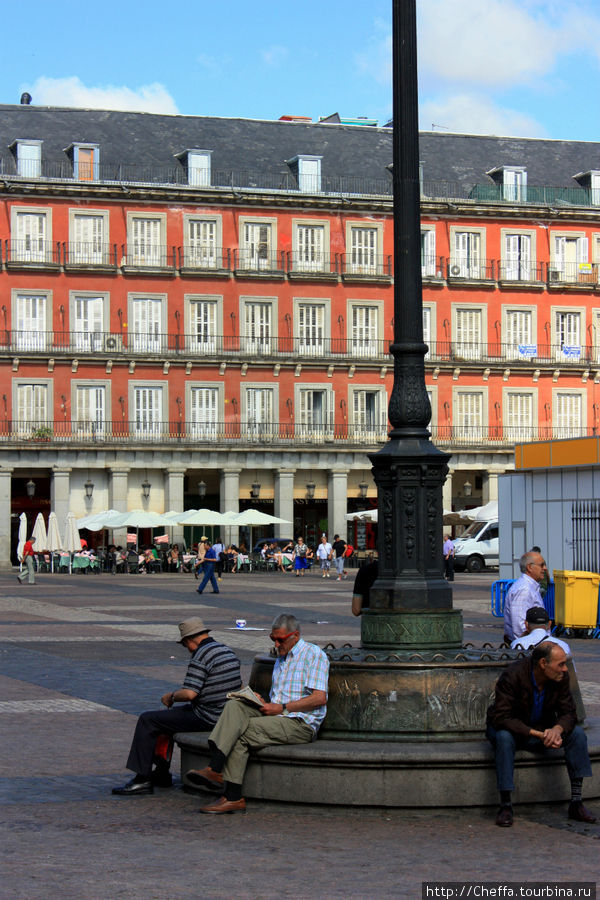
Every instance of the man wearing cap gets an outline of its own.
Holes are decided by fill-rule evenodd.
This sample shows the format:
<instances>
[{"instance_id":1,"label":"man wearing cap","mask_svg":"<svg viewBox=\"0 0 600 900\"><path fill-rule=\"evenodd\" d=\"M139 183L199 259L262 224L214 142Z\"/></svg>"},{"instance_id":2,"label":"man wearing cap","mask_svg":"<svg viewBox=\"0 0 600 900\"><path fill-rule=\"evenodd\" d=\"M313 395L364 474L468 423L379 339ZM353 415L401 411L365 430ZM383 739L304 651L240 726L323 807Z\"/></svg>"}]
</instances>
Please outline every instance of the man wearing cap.
<instances>
[{"instance_id":1,"label":"man wearing cap","mask_svg":"<svg viewBox=\"0 0 600 900\"><path fill-rule=\"evenodd\" d=\"M520 557L519 565L522 575L512 584L507 592L504 609L504 640L509 643L525 634L525 616L528 609L535 606L544 607L540 591L539 584L545 576L546 564L542 555L538 552L530 551Z\"/></svg>"},{"instance_id":2,"label":"man wearing cap","mask_svg":"<svg viewBox=\"0 0 600 900\"><path fill-rule=\"evenodd\" d=\"M525 620L526 630L525 634L520 637L514 639L511 644L511 649L521 649L525 650L533 647L544 641L555 643L562 648L569 658L571 655L570 646L565 642L555 637L550 634L550 621L548 613L544 607L533 607L527 610Z\"/></svg>"},{"instance_id":3,"label":"man wearing cap","mask_svg":"<svg viewBox=\"0 0 600 900\"><path fill-rule=\"evenodd\" d=\"M204 769L187 771L187 778L191 783L223 794L214 802L201 808L200 812L208 814L234 813L245 810L246 806L242 793L242 785L250 750L278 744L307 743L313 741L325 716L328 690L329 661L325 653L315 645L304 641L300 636L300 624L292 614L280 614L272 623L270 636L276 648L277 658L274 665L269 702L264 702L260 708L235 699L228 701L209 739L210 763Z\"/></svg>"},{"instance_id":4,"label":"man wearing cap","mask_svg":"<svg viewBox=\"0 0 600 900\"><path fill-rule=\"evenodd\" d=\"M226 701L226 694L241 687L240 662L231 649L209 637L209 630L200 618L194 617L179 624L180 640L192 656L182 687L164 695L160 701L166 709L144 712L139 716L126 766L136 774L126 785L112 789L112 794L128 796L153 793L154 786L169 787L172 782L168 761L155 754L157 738L164 734L170 739L176 732L203 731L211 730L218 720ZM177 702L184 705L174 706Z\"/></svg>"}]
</instances>

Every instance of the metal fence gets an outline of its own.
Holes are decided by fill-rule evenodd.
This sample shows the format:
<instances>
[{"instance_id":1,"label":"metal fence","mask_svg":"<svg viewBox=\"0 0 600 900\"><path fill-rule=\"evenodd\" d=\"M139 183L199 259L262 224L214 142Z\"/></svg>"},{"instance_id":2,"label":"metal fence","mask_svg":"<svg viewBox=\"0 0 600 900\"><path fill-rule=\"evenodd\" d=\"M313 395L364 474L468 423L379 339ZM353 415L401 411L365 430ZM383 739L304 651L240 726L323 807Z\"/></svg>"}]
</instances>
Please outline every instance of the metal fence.
<instances>
[{"instance_id":1,"label":"metal fence","mask_svg":"<svg viewBox=\"0 0 600 900\"><path fill-rule=\"evenodd\" d=\"M571 514L573 541L573 567L575 571L600 572L600 501L592 500L588 501L573 501Z\"/></svg>"}]
</instances>

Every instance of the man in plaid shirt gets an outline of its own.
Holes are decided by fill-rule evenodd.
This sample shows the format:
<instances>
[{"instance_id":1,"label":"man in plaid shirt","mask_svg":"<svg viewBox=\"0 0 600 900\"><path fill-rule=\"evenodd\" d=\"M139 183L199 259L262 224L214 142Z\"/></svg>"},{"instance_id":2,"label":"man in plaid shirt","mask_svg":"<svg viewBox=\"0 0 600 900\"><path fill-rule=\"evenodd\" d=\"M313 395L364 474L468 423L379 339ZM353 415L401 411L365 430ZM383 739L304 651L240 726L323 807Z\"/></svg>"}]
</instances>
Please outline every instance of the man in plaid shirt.
<instances>
[{"instance_id":1,"label":"man in plaid shirt","mask_svg":"<svg viewBox=\"0 0 600 900\"><path fill-rule=\"evenodd\" d=\"M278 656L274 666L269 702L258 708L237 700L228 701L209 739L210 765L200 770L191 770L186 774L191 783L223 794L216 801L204 807L199 811L209 814L231 813L245 810L246 806L242 793L242 784L250 750L277 744L291 744L309 742L315 739L319 728L325 717L328 687L329 661L322 649L301 639L299 622L292 614L281 614L273 621L270 638L275 644Z\"/></svg>"}]
</instances>

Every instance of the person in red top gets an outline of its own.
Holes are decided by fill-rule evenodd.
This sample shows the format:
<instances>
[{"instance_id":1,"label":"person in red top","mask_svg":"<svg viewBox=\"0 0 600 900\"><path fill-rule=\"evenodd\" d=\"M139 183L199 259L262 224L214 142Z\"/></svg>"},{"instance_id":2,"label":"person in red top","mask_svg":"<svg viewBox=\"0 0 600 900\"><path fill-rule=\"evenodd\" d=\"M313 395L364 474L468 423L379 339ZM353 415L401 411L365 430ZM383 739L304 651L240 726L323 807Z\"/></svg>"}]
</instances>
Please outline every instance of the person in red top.
<instances>
[{"instance_id":1,"label":"person in red top","mask_svg":"<svg viewBox=\"0 0 600 900\"><path fill-rule=\"evenodd\" d=\"M18 582L22 584L26 575L28 576L28 584L35 584L35 576L34 555L33 544L36 538L32 537L25 542L23 549L22 560L26 567L17 575Z\"/></svg>"}]
</instances>

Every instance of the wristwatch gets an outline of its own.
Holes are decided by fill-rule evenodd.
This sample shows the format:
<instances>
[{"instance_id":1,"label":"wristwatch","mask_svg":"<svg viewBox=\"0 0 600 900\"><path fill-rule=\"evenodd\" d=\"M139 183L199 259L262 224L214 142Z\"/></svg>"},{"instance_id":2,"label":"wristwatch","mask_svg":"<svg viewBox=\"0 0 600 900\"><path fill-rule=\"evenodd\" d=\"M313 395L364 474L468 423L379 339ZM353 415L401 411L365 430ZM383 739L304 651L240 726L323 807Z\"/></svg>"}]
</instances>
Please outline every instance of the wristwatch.
<instances>
[{"instance_id":1,"label":"wristwatch","mask_svg":"<svg viewBox=\"0 0 600 900\"><path fill-rule=\"evenodd\" d=\"M285 715L287 714L287 706L284 702L282 705L282 714Z\"/></svg>"}]
</instances>

